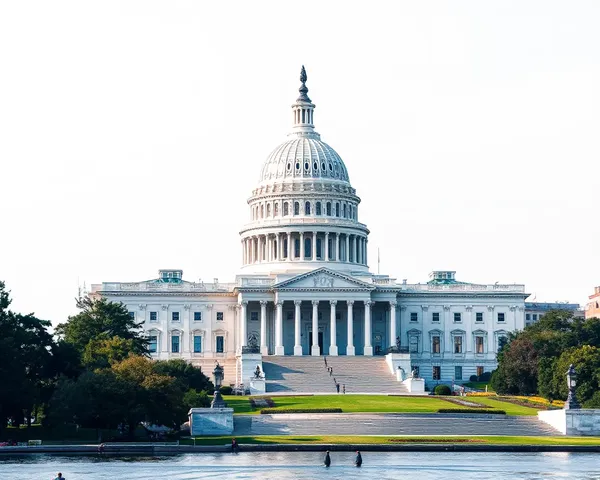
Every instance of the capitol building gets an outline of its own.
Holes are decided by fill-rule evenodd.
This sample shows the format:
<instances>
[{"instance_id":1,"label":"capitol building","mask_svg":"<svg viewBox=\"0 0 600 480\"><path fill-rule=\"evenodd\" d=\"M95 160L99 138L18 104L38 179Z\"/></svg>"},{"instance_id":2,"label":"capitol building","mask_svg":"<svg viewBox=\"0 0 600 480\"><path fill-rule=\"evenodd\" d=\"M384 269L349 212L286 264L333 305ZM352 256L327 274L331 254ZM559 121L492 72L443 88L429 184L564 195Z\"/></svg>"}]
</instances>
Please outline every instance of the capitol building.
<instances>
[{"instance_id":1,"label":"capitol building","mask_svg":"<svg viewBox=\"0 0 600 480\"><path fill-rule=\"evenodd\" d=\"M322 139L315 129L315 107L308 95L305 71L302 67L299 96L292 106L292 128L286 140L270 153L260 168L259 177L248 200L248 223L240 228L240 245L243 262L233 282L200 283L185 281L182 270L160 270L157 279L135 282L107 282L92 286L92 294L123 303L147 332L153 357L159 359L182 358L199 365L214 365L216 358L223 364L232 364L246 352L268 356L382 356L390 353L403 354L427 384L468 381L470 376L492 371L496 366L496 355L509 333L525 327L525 286L513 284L475 284L457 280L454 271L435 271L421 284L398 283L392 276L371 273L369 266L369 230L360 214L360 198L351 183L349 173L340 155Z\"/></svg>"}]
</instances>

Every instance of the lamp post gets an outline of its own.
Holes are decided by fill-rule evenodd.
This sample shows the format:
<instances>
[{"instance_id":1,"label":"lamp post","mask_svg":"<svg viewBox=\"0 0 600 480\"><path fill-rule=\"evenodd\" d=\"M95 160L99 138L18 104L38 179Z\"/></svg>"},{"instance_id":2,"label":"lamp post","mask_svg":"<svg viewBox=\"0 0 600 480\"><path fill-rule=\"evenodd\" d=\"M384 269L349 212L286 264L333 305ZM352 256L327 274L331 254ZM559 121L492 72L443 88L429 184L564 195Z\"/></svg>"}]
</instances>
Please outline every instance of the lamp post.
<instances>
[{"instance_id":1,"label":"lamp post","mask_svg":"<svg viewBox=\"0 0 600 480\"><path fill-rule=\"evenodd\" d=\"M566 373L569 392L568 397L564 405L564 409L581 409L580 405L577 400L576 395L575 389L577 381L577 374L572 363Z\"/></svg>"},{"instance_id":2,"label":"lamp post","mask_svg":"<svg viewBox=\"0 0 600 480\"><path fill-rule=\"evenodd\" d=\"M224 369L217 363L214 370L213 370L215 390L213 399L211 403L211 408L223 408L228 407L221 395L220 390L224 376Z\"/></svg>"}]
</instances>

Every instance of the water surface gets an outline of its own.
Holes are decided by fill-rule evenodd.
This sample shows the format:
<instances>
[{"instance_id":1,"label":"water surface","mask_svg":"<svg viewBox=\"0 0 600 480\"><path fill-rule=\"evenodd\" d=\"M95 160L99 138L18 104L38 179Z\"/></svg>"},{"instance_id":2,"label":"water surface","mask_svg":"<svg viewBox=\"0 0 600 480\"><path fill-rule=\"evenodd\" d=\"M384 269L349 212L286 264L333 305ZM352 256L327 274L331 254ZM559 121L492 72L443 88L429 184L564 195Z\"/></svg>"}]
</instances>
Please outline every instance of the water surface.
<instances>
[{"instance_id":1,"label":"water surface","mask_svg":"<svg viewBox=\"0 0 600 480\"><path fill-rule=\"evenodd\" d=\"M192 480L213 478L254 480L263 479L297 480L320 479L364 479L377 480L407 478L411 477L420 480L445 479L476 480L495 479L565 479L600 480L600 453L449 453L363 452L364 465L360 469L353 466L354 454L349 452L332 452L332 467L327 469L321 466L323 454L313 452L243 453L237 454L189 454L161 457L115 457L40 455L0 457L0 478L20 480L52 480L60 470L67 480L144 479Z\"/></svg>"}]
</instances>

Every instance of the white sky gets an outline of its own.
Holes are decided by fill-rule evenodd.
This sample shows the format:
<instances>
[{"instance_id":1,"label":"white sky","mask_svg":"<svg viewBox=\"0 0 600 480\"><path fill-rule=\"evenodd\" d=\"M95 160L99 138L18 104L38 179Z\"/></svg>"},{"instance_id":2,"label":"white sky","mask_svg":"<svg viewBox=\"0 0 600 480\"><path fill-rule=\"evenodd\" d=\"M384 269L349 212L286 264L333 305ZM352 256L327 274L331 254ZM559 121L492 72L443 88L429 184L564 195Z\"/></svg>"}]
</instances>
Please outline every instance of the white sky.
<instances>
[{"instance_id":1,"label":"white sky","mask_svg":"<svg viewBox=\"0 0 600 480\"><path fill-rule=\"evenodd\" d=\"M347 2L319 1L228 2L172 1L3 1L0 7L0 276L12 291L14 309L59 322L74 312L78 282L137 281L156 277L158 268L183 268L185 279L232 281L242 261L238 230L250 218L246 200L259 177L262 162L291 128L291 105L296 98L300 65L306 66L317 131L343 157L362 202L358 218L371 228L369 260L375 272L378 246L381 251L381 273L423 283L432 269L454 269L460 281L522 283L540 300L584 302L600 279L599 235L600 1Z\"/></svg>"}]
</instances>

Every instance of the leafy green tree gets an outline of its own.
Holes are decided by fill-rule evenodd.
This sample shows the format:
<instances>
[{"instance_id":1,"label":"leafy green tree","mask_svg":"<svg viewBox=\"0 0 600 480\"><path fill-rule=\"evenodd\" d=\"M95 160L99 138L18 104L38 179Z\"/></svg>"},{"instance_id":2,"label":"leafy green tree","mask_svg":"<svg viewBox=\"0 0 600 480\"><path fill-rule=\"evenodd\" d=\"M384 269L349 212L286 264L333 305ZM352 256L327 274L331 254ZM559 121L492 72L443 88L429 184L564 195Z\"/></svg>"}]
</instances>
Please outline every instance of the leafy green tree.
<instances>
[{"instance_id":1,"label":"leafy green tree","mask_svg":"<svg viewBox=\"0 0 600 480\"><path fill-rule=\"evenodd\" d=\"M132 353L136 355L148 355L148 339L143 335L142 323L138 323L130 316L124 304L111 302L104 298L94 299L86 296L77 300L77 307L82 311L78 314L71 317L64 323L57 325L56 332L60 338L69 343L73 344L82 356L89 342L101 339L111 339L115 337L132 341Z\"/></svg>"},{"instance_id":2,"label":"leafy green tree","mask_svg":"<svg viewBox=\"0 0 600 480\"><path fill-rule=\"evenodd\" d=\"M185 394L183 398L183 402L188 412L192 408L205 408L210 407L211 399L208 395L206 391L199 392L193 389L189 389Z\"/></svg>"},{"instance_id":3,"label":"leafy green tree","mask_svg":"<svg viewBox=\"0 0 600 480\"><path fill-rule=\"evenodd\" d=\"M100 337L89 341L84 350L82 359L85 366L90 369L101 368L106 368L125 359L133 352L135 347L133 339L126 339L116 336L111 338L104 338Z\"/></svg>"},{"instance_id":4,"label":"leafy green tree","mask_svg":"<svg viewBox=\"0 0 600 480\"><path fill-rule=\"evenodd\" d=\"M582 404L592 399L594 394L600 389L600 349L596 347L588 345L584 345L580 347L574 347L567 350L561 355L556 363L553 378L553 383L554 391L560 399L566 400L568 393L568 387L566 379L566 373L572 363L577 373L577 380L576 393L578 399Z\"/></svg>"},{"instance_id":5,"label":"leafy green tree","mask_svg":"<svg viewBox=\"0 0 600 480\"><path fill-rule=\"evenodd\" d=\"M517 337L506 344L499 355L499 365L497 370L492 377L492 386L498 393L514 393L531 394L537 392L538 356L531 340L525 337Z\"/></svg>"},{"instance_id":6,"label":"leafy green tree","mask_svg":"<svg viewBox=\"0 0 600 480\"><path fill-rule=\"evenodd\" d=\"M6 425L8 418L12 418L13 422L20 424L24 417L29 427L33 412L39 407L54 376L52 369L52 351L54 344L52 336L48 331L51 322L38 319L32 314L24 315L12 312L9 308L11 302L8 291L6 291L4 282L0 282L0 377L2 384L0 388L0 429Z\"/></svg>"},{"instance_id":7,"label":"leafy green tree","mask_svg":"<svg viewBox=\"0 0 600 480\"><path fill-rule=\"evenodd\" d=\"M184 391L191 389L199 391L204 390L211 393L214 391L214 386L207 376L203 373L201 369L181 359L171 359L173 360L160 361L154 362L154 370L157 374L170 376L179 380Z\"/></svg>"}]
</instances>

